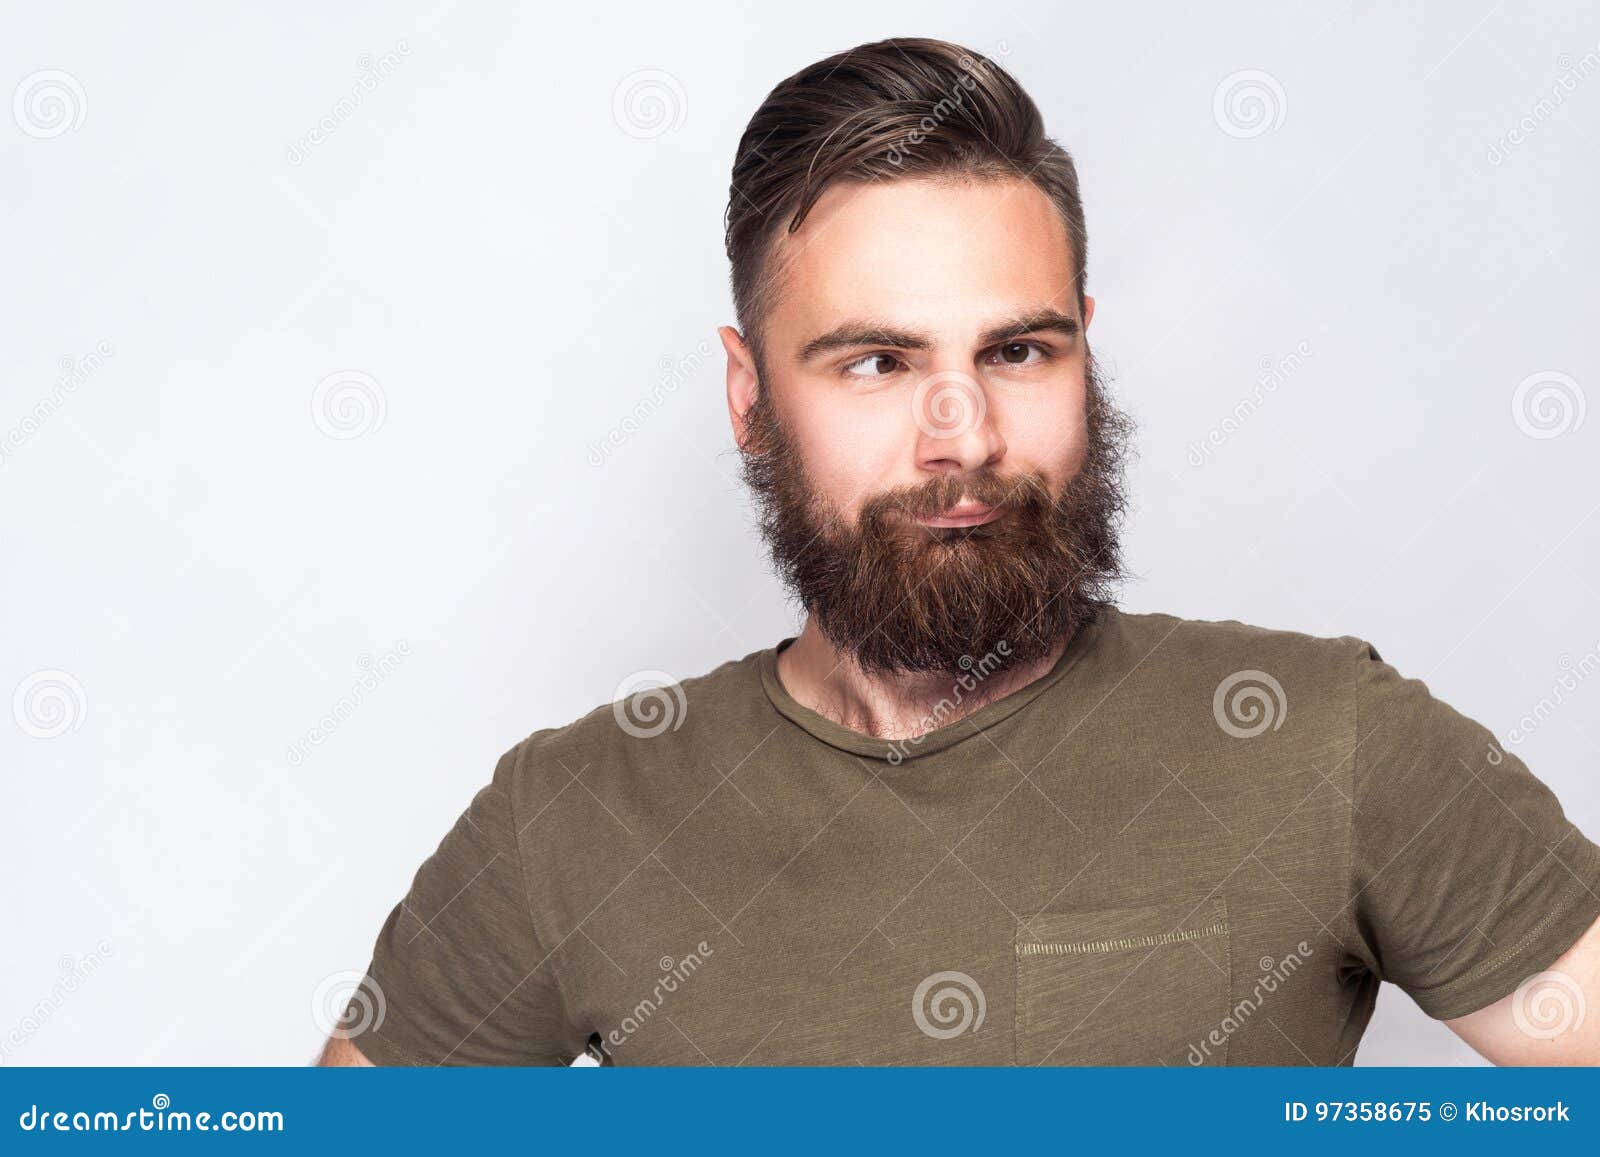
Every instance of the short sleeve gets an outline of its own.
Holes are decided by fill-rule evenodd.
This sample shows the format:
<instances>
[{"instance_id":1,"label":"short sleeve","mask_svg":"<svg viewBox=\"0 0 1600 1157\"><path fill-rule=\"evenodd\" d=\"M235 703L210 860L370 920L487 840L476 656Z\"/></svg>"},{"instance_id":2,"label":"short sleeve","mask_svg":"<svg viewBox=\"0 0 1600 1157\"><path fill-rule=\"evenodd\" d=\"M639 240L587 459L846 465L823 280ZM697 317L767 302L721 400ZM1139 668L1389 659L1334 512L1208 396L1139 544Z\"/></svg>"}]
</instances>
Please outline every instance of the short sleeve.
<instances>
[{"instance_id":1,"label":"short sleeve","mask_svg":"<svg viewBox=\"0 0 1600 1157\"><path fill-rule=\"evenodd\" d=\"M1420 680L1403 677L1363 643L1355 672L1355 772L1351 814L1352 910L1358 951L1375 974L1405 989L1426 1013L1441 1020L1467 1015L1511 993L1523 979L1557 960L1600 915L1600 850L1566 818L1554 794L1484 728L1433 697Z\"/></svg>"},{"instance_id":2,"label":"short sleeve","mask_svg":"<svg viewBox=\"0 0 1600 1157\"><path fill-rule=\"evenodd\" d=\"M405 898L394 908L380 931L366 975L347 1006L342 1031L372 1062L382 1065L552 1065L569 1063L587 1043L567 1018L549 953L540 943L533 924L518 845L510 783L515 770L517 748L500 758L491 783L481 789L430 857L420 867Z\"/></svg>"}]
</instances>

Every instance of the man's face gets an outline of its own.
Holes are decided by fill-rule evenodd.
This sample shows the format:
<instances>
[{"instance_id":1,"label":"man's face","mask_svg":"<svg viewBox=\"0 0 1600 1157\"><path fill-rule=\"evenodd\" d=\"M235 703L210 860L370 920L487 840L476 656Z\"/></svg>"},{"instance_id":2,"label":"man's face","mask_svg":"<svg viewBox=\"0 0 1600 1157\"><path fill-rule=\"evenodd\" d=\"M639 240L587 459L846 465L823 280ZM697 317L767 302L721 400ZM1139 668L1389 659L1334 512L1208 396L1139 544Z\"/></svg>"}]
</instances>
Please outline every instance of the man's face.
<instances>
[{"instance_id":1,"label":"man's face","mask_svg":"<svg viewBox=\"0 0 1600 1157\"><path fill-rule=\"evenodd\" d=\"M782 236L767 265L778 293L762 328L761 362L728 330L730 407L775 559L827 635L868 669L954 672L995 651L1013 660L1039 656L1086 618L1102 583L1115 575L1122 422L1099 393L1084 333L1093 301L1082 312L1066 229L1046 196L1027 181L909 181L840 185L825 192L798 233Z\"/></svg>"},{"instance_id":2,"label":"man's face","mask_svg":"<svg viewBox=\"0 0 1600 1157\"><path fill-rule=\"evenodd\" d=\"M867 499L886 491L987 468L1003 475L1037 472L1058 492L1083 456L1087 317L1080 314L1078 287L1065 228L1046 195L1028 181L905 182L836 185L821 197L800 231L783 237L767 267L778 279L779 297L763 328L766 383L778 416L792 436L816 492L840 513L854 517Z\"/></svg>"}]
</instances>

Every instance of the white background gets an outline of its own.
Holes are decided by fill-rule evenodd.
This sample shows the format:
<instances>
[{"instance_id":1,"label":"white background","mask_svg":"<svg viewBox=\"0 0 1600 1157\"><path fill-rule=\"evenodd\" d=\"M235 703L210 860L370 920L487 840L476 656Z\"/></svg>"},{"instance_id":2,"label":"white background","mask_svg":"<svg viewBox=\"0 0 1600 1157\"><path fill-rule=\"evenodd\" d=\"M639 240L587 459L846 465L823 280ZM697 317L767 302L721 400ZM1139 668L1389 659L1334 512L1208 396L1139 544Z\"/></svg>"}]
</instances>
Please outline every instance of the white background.
<instances>
[{"instance_id":1,"label":"white background","mask_svg":"<svg viewBox=\"0 0 1600 1157\"><path fill-rule=\"evenodd\" d=\"M816 58L883 35L943 36L989 53L1017 74L1080 166L1090 227L1091 344L1140 424L1126 607L1372 639L1388 660L1503 736L1600 642L1600 414L1597 344L1600 14L1590 5L1260 3L1254 6L862 3L799 6L323 5L7 5L0 54L4 96L53 69L67 124L25 107L0 110L0 567L0 688L5 704L41 670L71 677L62 721L0 707L0 1039L35 1018L3 1063L303 1063L320 1044L312 999L330 974L364 968L379 923L500 754L528 733L584 714L641 668L692 676L791 634L795 618L768 571L737 476L716 357L668 391L659 380L730 319L720 222L737 135L771 85ZM1557 790L1580 827L1600 836L1600 677L1579 684L1516 750ZM1360 1063L1472 1062L1472 1053L1387 988ZM357 710L296 766L287 755L378 656L410 652ZM1259 373L1303 344L1312 352L1196 467L1189 450L1256 392ZM369 375L383 403L364 412L313 411L318 382L342 370ZM1234 124L1215 102L1230 77L1268 94L1267 122ZM644 69L670 105L660 125L613 99ZM41 422L29 416L102 341L112 352ZM1552 371L1566 409L1513 408L1520 382ZM596 467L589 450L650 397L662 404ZM385 52L399 61L347 117L333 110ZM50 994L68 964L100 952L101 963L64 1001Z\"/></svg>"}]
</instances>

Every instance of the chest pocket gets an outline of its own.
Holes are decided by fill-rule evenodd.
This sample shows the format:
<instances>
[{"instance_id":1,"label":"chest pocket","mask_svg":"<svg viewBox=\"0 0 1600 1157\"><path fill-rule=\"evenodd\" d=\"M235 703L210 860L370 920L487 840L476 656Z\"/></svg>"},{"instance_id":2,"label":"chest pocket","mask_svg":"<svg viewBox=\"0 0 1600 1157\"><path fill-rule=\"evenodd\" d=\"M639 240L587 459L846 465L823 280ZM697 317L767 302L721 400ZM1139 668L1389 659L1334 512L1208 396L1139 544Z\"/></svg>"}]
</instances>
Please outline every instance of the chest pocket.
<instances>
[{"instance_id":1,"label":"chest pocket","mask_svg":"<svg viewBox=\"0 0 1600 1157\"><path fill-rule=\"evenodd\" d=\"M1149 906L1040 913L1018 920L1015 934L1016 1000L1015 1046L1017 1064L1084 1065L1214 1065L1226 1063L1227 1037L1212 1033L1229 1013L1229 932L1226 905L1219 895L1197 905L1194 901Z\"/></svg>"}]
</instances>

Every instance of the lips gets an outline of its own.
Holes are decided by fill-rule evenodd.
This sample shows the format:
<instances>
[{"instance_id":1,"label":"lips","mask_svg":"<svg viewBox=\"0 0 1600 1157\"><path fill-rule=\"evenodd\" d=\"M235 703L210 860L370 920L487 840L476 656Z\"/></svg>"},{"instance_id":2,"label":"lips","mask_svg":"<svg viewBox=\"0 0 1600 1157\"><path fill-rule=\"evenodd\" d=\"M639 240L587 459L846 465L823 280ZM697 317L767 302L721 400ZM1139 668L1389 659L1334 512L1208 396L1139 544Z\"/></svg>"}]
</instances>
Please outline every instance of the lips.
<instances>
[{"instance_id":1,"label":"lips","mask_svg":"<svg viewBox=\"0 0 1600 1157\"><path fill-rule=\"evenodd\" d=\"M997 518L1003 513L1003 508L976 502L962 502L937 515L916 519L921 525L937 528L954 528L980 526Z\"/></svg>"}]
</instances>

